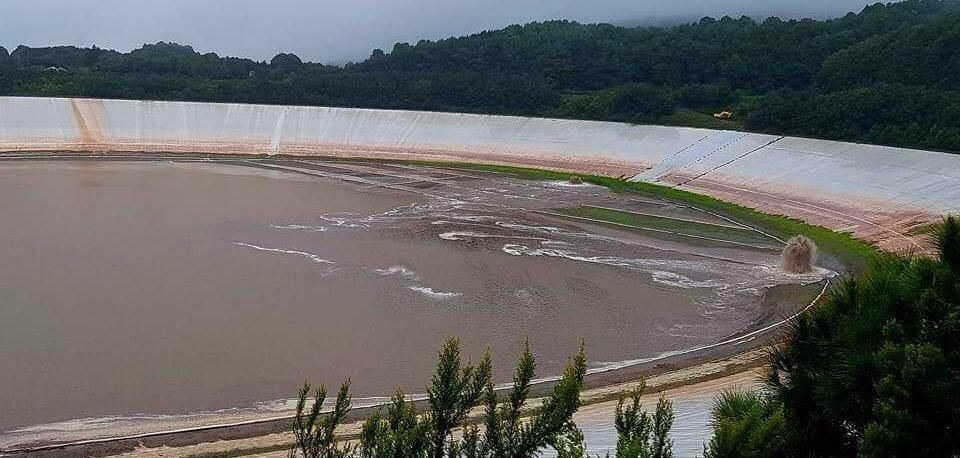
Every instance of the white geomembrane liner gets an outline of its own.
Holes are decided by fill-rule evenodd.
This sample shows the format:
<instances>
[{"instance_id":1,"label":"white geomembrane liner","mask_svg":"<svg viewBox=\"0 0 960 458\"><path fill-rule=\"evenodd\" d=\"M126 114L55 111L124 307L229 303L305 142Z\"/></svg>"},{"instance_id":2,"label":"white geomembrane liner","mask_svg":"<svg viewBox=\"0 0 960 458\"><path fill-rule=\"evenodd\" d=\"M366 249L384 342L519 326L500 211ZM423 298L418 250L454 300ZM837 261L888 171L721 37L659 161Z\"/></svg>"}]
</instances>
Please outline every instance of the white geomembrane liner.
<instances>
[{"instance_id":1,"label":"white geomembrane liner","mask_svg":"<svg viewBox=\"0 0 960 458\"><path fill-rule=\"evenodd\" d=\"M376 156L388 152L394 157L441 157L447 160L460 160L537 163L539 157L557 166L575 168L579 165L600 171L608 164L612 175L632 169L636 180L682 183L693 178L837 204L863 205L878 213L923 212L937 215L958 210L960 203L960 156L918 150L694 128L468 114L341 108L174 102L18 97L0 97L0 150L23 151L49 150L268 153L328 153ZM715 192L710 187L691 187L707 193Z\"/></svg>"},{"instance_id":2,"label":"white geomembrane liner","mask_svg":"<svg viewBox=\"0 0 960 458\"><path fill-rule=\"evenodd\" d=\"M901 238L909 225L960 210L960 155L840 142L692 128L466 114L342 108L22 97L0 97L0 151L21 152L46 151L336 154L350 156L507 163L601 173L676 186L838 228L848 228L858 235ZM652 244L544 225L538 226L483 214L466 205L471 199L434 199L375 215L323 215L320 223L276 222L275 230L314 232L362 229L416 220L439 226L438 243L491 243L505 256L539 257L557 262L584 262L641 272L654 284L708 292L699 305L703 316L723 316L725 302L754 296L763 288L777 284L817 282L834 274L823 269L801 276L780 272L775 255L767 263L752 263L689 251L665 250ZM240 409L182 415L148 415L83 419L19 429L4 433L0 448L28 437L64 440L140 433L148 431L250 421L285 412L290 406L286 400ZM405 266L374 266L370 272L408 282L410 293L436 298L438 306L458 300L459 292L436 290ZM302 251L235 240L235 248L257 250L276 256L297 256L328 268L336 262ZM668 356L664 354L641 360L607 362L590 370L601 371ZM355 401L356 404L383 402L381 397ZM445 231L447 223L458 226Z\"/></svg>"}]
</instances>

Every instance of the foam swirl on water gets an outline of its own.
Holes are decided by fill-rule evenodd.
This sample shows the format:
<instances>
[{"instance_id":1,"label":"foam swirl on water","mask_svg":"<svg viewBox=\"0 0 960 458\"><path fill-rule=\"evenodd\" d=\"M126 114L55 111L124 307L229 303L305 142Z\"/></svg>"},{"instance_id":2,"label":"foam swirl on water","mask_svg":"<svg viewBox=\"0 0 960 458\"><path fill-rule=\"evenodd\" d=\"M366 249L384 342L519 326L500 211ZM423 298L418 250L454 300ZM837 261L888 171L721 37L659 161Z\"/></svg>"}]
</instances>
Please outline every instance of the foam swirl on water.
<instances>
[{"instance_id":1,"label":"foam swirl on water","mask_svg":"<svg viewBox=\"0 0 960 458\"><path fill-rule=\"evenodd\" d=\"M462 293L456 292L450 292L434 291L431 287L417 286L409 286L408 289L418 292L428 297L439 299L447 299L462 296Z\"/></svg>"},{"instance_id":2,"label":"foam swirl on water","mask_svg":"<svg viewBox=\"0 0 960 458\"><path fill-rule=\"evenodd\" d=\"M270 226L275 229L296 230L300 230L314 232L324 232L328 230L327 226L317 225L308 225L296 224L278 225L274 224Z\"/></svg>"},{"instance_id":3,"label":"foam swirl on water","mask_svg":"<svg viewBox=\"0 0 960 458\"><path fill-rule=\"evenodd\" d=\"M305 257L316 263L335 265L333 261L326 260L315 254L301 251L278 248L264 247L253 244L241 242L235 242L234 245L247 247L255 249L259 251L271 252L294 255Z\"/></svg>"},{"instance_id":4,"label":"foam swirl on water","mask_svg":"<svg viewBox=\"0 0 960 458\"><path fill-rule=\"evenodd\" d=\"M395 266L391 266L387 268L381 269L374 269L374 272L382 276L398 276L414 280L418 279L416 272L404 266L397 265Z\"/></svg>"}]
</instances>

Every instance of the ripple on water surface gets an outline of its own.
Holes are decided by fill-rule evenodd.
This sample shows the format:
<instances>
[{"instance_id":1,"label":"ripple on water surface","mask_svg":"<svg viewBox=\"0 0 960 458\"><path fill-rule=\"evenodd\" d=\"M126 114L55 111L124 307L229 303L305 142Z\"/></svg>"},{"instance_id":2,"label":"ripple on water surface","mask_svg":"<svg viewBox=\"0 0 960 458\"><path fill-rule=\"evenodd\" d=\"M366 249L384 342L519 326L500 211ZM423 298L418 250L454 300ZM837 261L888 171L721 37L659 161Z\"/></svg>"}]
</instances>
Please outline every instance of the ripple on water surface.
<instances>
[{"instance_id":1,"label":"ripple on water surface","mask_svg":"<svg viewBox=\"0 0 960 458\"><path fill-rule=\"evenodd\" d=\"M305 378L331 385L351 376L356 398L377 398L399 386L412 393L421 392L429 378L437 349L446 335L461 335L466 354L475 358L488 346L494 354L497 380L506 381L522 340L528 335L538 358L539 376L556 375L583 337L595 369L713 343L748 326L762 314L759 297L767 286L815 281L827 273L793 276L779 273L775 254L743 248L713 250L570 222L529 211L538 191L529 184L465 185L430 188L430 194L406 193L287 173L215 164L194 167L165 163L85 162L81 165L49 161L14 167L0 162L0 212L6 216L0 247L6 261L0 268L0 365L8 376L0 396L4 411L0 425L0 443L31 440L54 431L136 430L274 415L270 401L285 402ZM69 403L48 394L72 392ZM605 198L591 186L589 198ZM566 202L575 190L562 188Z\"/></svg>"}]
</instances>

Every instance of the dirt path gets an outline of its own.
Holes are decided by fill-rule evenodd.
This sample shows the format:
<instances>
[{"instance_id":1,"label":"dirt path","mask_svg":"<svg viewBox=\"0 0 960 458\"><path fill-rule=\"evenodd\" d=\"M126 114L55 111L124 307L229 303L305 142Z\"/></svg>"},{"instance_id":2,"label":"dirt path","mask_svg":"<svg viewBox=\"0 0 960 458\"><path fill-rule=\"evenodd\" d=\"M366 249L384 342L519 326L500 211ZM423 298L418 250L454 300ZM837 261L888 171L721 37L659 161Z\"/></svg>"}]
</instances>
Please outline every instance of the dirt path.
<instances>
[{"instance_id":1,"label":"dirt path","mask_svg":"<svg viewBox=\"0 0 960 458\"><path fill-rule=\"evenodd\" d=\"M647 378L648 394L643 397L645 406L654 406L660 392L673 401L677 409L678 420L674 434L678 454L683 455L688 451L697 452L703 449L701 443L709 432L706 423L706 416L714 395L724 389L735 387L751 388L757 386L757 379L761 371L757 366L763 361L765 351L757 349L722 359ZM284 433L275 433L253 438L209 442L179 447L164 446L158 447L141 446L129 452L110 456L127 457L170 457L219 455L281 458L286 456L291 435ZM621 391L635 387L637 380L584 391L582 395L584 405L574 418L584 431L586 442L591 453L607 450L616 440L612 425L612 419L617 397ZM363 422L356 421L339 427L338 434L347 438L356 437ZM533 399L528 407L535 408L540 404L540 399ZM482 409L476 409L470 416L477 417L482 414Z\"/></svg>"}]
</instances>

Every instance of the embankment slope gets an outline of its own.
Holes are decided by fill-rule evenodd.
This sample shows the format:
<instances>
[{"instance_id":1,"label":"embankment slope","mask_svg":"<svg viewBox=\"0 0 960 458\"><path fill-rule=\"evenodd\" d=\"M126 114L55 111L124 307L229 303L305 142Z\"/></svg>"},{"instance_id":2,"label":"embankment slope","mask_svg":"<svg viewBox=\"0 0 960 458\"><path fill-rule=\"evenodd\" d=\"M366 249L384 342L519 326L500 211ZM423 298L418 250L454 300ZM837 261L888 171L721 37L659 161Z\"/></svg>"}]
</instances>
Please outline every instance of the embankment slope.
<instances>
[{"instance_id":1,"label":"embankment slope","mask_svg":"<svg viewBox=\"0 0 960 458\"><path fill-rule=\"evenodd\" d=\"M916 249L916 241L905 234L913 227L928 223L960 209L960 156L936 152L730 131L586 121L427 112L316 107L56 98L0 97L0 151L163 152L281 154L477 162L530 166L610 175L679 187L776 214L782 214L856 235L891 250Z\"/></svg>"}]
</instances>

